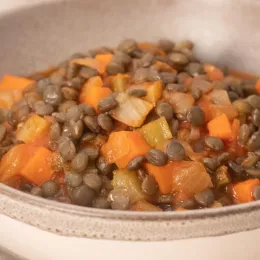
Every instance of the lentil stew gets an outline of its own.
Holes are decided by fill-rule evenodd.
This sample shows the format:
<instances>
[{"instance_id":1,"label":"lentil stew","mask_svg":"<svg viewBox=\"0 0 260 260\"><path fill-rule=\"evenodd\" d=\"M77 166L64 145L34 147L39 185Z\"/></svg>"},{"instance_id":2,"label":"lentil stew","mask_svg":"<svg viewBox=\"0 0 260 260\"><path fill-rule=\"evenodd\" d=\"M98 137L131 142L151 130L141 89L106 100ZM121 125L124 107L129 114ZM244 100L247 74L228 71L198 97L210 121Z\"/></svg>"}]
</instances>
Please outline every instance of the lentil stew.
<instances>
[{"instance_id":1,"label":"lentil stew","mask_svg":"<svg viewBox=\"0 0 260 260\"><path fill-rule=\"evenodd\" d=\"M201 62L193 55L193 43L189 41L175 43L164 38L157 43L139 43L132 39L123 40L115 49L103 47L83 53L75 54L53 69L26 77L20 77L5 75L0 84L0 182L27 193L48 199L82 206L107 209L145 211L172 211L219 207L260 200L260 80L254 76L244 78L243 73L237 73Z\"/></svg>"}]
</instances>

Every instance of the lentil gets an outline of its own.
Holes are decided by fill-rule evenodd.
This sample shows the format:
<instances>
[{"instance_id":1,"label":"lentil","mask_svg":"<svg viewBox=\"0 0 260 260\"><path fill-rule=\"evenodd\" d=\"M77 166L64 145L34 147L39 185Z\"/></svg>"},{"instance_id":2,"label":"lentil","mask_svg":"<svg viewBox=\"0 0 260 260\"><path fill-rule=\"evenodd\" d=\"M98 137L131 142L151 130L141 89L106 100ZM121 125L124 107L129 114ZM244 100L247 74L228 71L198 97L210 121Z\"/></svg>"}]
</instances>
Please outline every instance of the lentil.
<instances>
[{"instance_id":1,"label":"lentil","mask_svg":"<svg viewBox=\"0 0 260 260\"><path fill-rule=\"evenodd\" d=\"M154 149L150 150L146 156L147 161L155 165L157 165L161 166L166 164L167 162L167 155L159 150L158 149Z\"/></svg>"}]
</instances>

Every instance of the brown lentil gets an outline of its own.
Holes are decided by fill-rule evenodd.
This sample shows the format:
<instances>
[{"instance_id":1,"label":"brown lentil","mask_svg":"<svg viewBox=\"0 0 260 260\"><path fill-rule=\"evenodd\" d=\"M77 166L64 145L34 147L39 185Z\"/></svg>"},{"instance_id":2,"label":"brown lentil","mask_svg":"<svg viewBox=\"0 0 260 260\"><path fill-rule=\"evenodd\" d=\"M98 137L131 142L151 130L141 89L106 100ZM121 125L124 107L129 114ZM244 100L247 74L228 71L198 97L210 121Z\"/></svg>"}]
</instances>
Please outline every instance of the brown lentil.
<instances>
[{"instance_id":1,"label":"brown lentil","mask_svg":"<svg viewBox=\"0 0 260 260\"><path fill-rule=\"evenodd\" d=\"M36 102L34 106L34 111L35 109L36 114L43 116L52 114L54 110L53 106L49 104L44 103L44 101L39 101L37 102Z\"/></svg>"},{"instance_id":2,"label":"brown lentil","mask_svg":"<svg viewBox=\"0 0 260 260\"><path fill-rule=\"evenodd\" d=\"M68 185L73 188L75 188L79 186L83 183L83 178L81 174L73 173L71 173L67 175L65 179L65 181L67 184Z\"/></svg>"},{"instance_id":3,"label":"brown lentil","mask_svg":"<svg viewBox=\"0 0 260 260\"><path fill-rule=\"evenodd\" d=\"M95 199L92 204L93 208L106 209L108 209L110 207L110 203L106 200L108 199L104 197L99 197Z\"/></svg>"},{"instance_id":4,"label":"brown lentil","mask_svg":"<svg viewBox=\"0 0 260 260\"><path fill-rule=\"evenodd\" d=\"M157 149L152 149L147 153L146 158L148 161L149 162L155 165L161 166L166 164L168 160L167 155L164 153Z\"/></svg>"},{"instance_id":5,"label":"brown lentil","mask_svg":"<svg viewBox=\"0 0 260 260\"><path fill-rule=\"evenodd\" d=\"M176 136L179 128L179 124L178 120L174 119L173 118L170 124L170 128L173 136Z\"/></svg>"},{"instance_id":6,"label":"brown lentil","mask_svg":"<svg viewBox=\"0 0 260 260\"><path fill-rule=\"evenodd\" d=\"M138 97L143 97L147 95L147 90L143 89L131 88L133 89L128 89L127 93L129 94L127 95Z\"/></svg>"},{"instance_id":7,"label":"brown lentil","mask_svg":"<svg viewBox=\"0 0 260 260\"><path fill-rule=\"evenodd\" d=\"M187 68L185 68L188 73L192 76L195 77L201 74L202 74L203 70L203 65L200 63L195 62L191 62L185 67Z\"/></svg>"},{"instance_id":8,"label":"brown lentil","mask_svg":"<svg viewBox=\"0 0 260 260\"><path fill-rule=\"evenodd\" d=\"M82 152L79 153L73 158L71 162L71 166L72 170L78 173L81 173L87 168L88 164L88 157L86 153Z\"/></svg>"},{"instance_id":9,"label":"brown lentil","mask_svg":"<svg viewBox=\"0 0 260 260\"><path fill-rule=\"evenodd\" d=\"M96 134L91 132L88 132L86 133L81 137L80 142L82 144L86 143L92 140L96 137Z\"/></svg>"},{"instance_id":10,"label":"brown lentil","mask_svg":"<svg viewBox=\"0 0 260 260\"><path fill-rule=\"evenodd\" d=\"M96 166L100 173L104 175L107 175L111 173L113 169L113 166L110 164L109 164L106 162L104 157L103 156L99 156L98 160L97 161Z\"/></svg>"},{"instance_id":11,"label":"brown lentil","mask_svg":"<svg viewBox=\"0 0 260 260\"><path fill-rule=\"evenodd\" d=\"M73 142L68 137L64 137L60 139L59 142L58 148L59 152L64 160L72 160L74 157L76 153L76 148Z\"/></svg>"},{"instance_id":12,"label":"brown lentil","mask_svg":"<svg viewBox=\"0 0 260 260\"><path fill-rule=\"evenodd\" d=\"M192 125L197 126L202 126L205 122L205 116L204 112L200 107L194 106L190 108L187 113L187 119Z\"/></svg>"},{"instance_id":13,"label":"brown lentil","mask_svg":"<svg viewBox=\"0 0 260 260\"><path fill-rule=\"evenodd\" d=\"M68 100L77 100L79 96L79 92L76 90L72 88L67 87L63 87L62 90L63 97Z\"/></svg>"},{"instance_id":14,"label":"brown lentil","mask_svg":"<svg viewBox=\"0 0 260 260\"><path fill-rule=\"evenodd\" d=\"M260 109L260 97L256 95L252 95L248 97L247 100L248 104L254 108L256 109Z\"/></svg>"},{"instance_id":15,"label":"brown lentil","mask_svg":"<svg viewBox=\"0 0 260 260\"><path fill-rule=\"evenodd\" d=\"M82 151L86 153L88 157L89 160L93 161L97 159L99 155L100 150L99 147L91 145L87 146L82 150Z\"/></svg>"},{"instance_id":16,"label":"brown lentil","mask_svg":"<svg viewBox=\"0 0 260 260\"><path fill-rule=\"evenodd\" d=\"M86 104L80 104L78 107L81 112L86 116L95 116L96 114L96 113L93 107L90 106Z\"/></svg>"},{"instance_id":17,"label":"brown lentil","mask_svg":"<svg viewBox=\"0 0 260 260\"><path fill-rule=\"evenodd\" d=\"M62 95L61 88L59 86L55 85L50 85L45 88L43 92L43 98L44 102L53 106L57 106L61 103L62 99Z\"/></svg>"},{"instance_id":18,"label":"brown lentil","mask_svg":"<svg viewBox=\"0 0 260 260\"><path fill-rule=\"evenodd\" d=\"M176 81L176 73L170 72L161 72L160 74L160 78L165 85L173 83Z\"/></svg>"},{"instance_id":19,"label":"brown lentil","mask_svg":"<svg viewBox=\"0 0 260 260\"><path fill-rule=\"evenodd\" d=\"M119 63L114 61L111 61L107 66L106 70L109 76L110 75L116 75L120 73L124 73L124 71L125 71L123 66Z\"/></svg>"},{"instance_id":20,"label":"brown lentil","mask_svg":"<svg viewBox=\"0 0 260 260\"><path fill-rule=\"evenodd\" d=\"M128 170L133 171L139 169L141 167L145 160L145 157L143 156L138 156L134 158L129 162L127 168L128 166Z\"/></svg>"},{"instance_id":21,"label":"brown lentil","mask_svg":"<svg viewBox=\"0 0 260 260\"><path fill-rule=\"evenodd\" d=\"M252 113L252 122L256 127L260 127L260 110L258 109L254 109Z\"/></svg>"},{"instance_id":22,"label":"brown lentil","mask_svg":"<svg viewBox=\"0 0 260 260\"><path fill-rule=\"evenodd\" d=\"M260 132L255 132L251 137L248 142L248 150L251 151L255 151L259 149L260 149Z\"/></svg>"},{"instance_id":23,"label":"brown lentil","mask_svg":"<svg viewBox=\"0 0 260 260\"><path fill-rule=\"evenodd\" d=\"M250 131L248 125L246 124L242 124L244 125L241 125L238 138L238 142L242 145L246 144L246 143L248 140L250 135Z\"/></svg>"},{"instance_id":24,"label":"brown lentil","mask_svg":"<svg viewBox=\"0 0 260 260\"><path fill-rule=\"evenodd\" d=\"M168 156L170 160L175 161L179 161L184 159L185 157L185 151L183 146L182 145L182 144L177 141L171 141L166 147L166 153Z\"/></svg>"},{"instance_id":25,"label":"brown lentil","mask_svg":"<svg viewBox=\"0 0 260 260\"><path fill-rule=\"evenodd\" d=\"M143 192L146 194L150 196L155 194L157 192L158 188L157 182L156 181L153 176L149 175L147 175L144 179L141 186Z\"/></svg>"},{"instance_id":26,"label":"brown lentil","mask_svg":"<svg viewBox=\"0 0 260 260\"><path fill-rule=\"evenodd\" d=\"M147 171L142 168L138 168L140 169L137 169L137 176L139 180L143 181L147 175L149 173L145 172Z\"/></svg>"},{"instance_id":27,"label":"brown lentil","mask_svg":"<svg viewBox=\"0 0 260 260\"><path fill-rule=\"evenodd\" d=\"M91 206L93 201L94 200L96 195L95 196L95 191L90 188L86 185L82 185L80 186L75 188L72 193L73 202L78 205L83 206Z\"/></svg>"},{"instance_id":28,"label":"brown lentil","mask_svg":"<svg viewBox=\"0 0 260 260\"><path fill-rule=\"evenodd\" d=\"M85 116L83 120L87 128L94 133L99 133L100 131L100 127L99 125L96 117L86 116Z\"/></svg>"},{"instance_id":29,"label":"brown lentil","mask_svg":"<svg viewBox=\"0 0 260 260\"><path fill-rule=\"evenodd\" d=\"M54 122L51 127L50 130L50 136L51 140L55 140L56 141L60 138L61 134L61 127L59 123L58 122Z\"/></svg>"},{"instance_id":30,"label":"brown lentil","mask_svg":"<svg viewBox=\"0 0 260 260\"><path fill-rule=\"evenodd\" d=\"M150 66L153 62L154 58L154 55L150 53L145 53L140 60L140 65L141 67L145 67L145 68Z\"/></svg>"},{"instance_id":31,"label":"brown lentil","mask_svg":"<svg viewBox=\"0 0 260 260\"><path fill-rule=\"evenodd\" d=\"M101 113L108 112L117 107L118 106L118 102L117 101L113 95L110 95L110 96L101 100L98 104L98 109Z\"/></svg>"},{"instance_id":32,"label":"brown lentil","mask_svg":"<svg viewBox=\"0 0 260 260\"><path fill-rule=\"evenodd\" d=\"M42 188L43 197L51 197L55 196L58 192L59 191L59 187L57 183L53 181L48 181L44 183L41 188Z\"/></svg>"},{"instance_id":33,"label":"brown lentil","mask_svg":"<svg viewBox=\"0 0 260 260\"><path fill-rule=\"evenodd\" d=\"M215 151L219 151L224 149L224 144L221 139L217 138L218 137L209 136L207 137L205 137L205 144L210 148Z\"/></svg>"},{"instance_id":34,"label":"brown lentil","mask_svg":"<svg viewBox=\"0 0 260 260\"><path fill-rule=\"evenodd\" d=\"M93 69L89 67L83 67L79 70L79 74L82 78L87 79L92 78L90 77L98 76L98 74L97 70Z\"/></svg>"},{"instance_id":35,"label":"brown lentil","mask_svg":"<svg viewBox=\"0 0 260 260\"><path fill-rule=\"evenodd\" d=\"M32 195L40 197L43 197L43 192L42 188L41 188L37 186L36 186L32 188L30 192Z\"/></svg>"},{"instance_id":36,"label":"brown lentil","mask_svg":"<svg viewBox=\"0 0 260 260\"><path fill-rule=\"evenodd\" d=\"M120 51L124 52L125 53L130 54L136 49L137 49L138 46L136 41L132 39L127 39L123 41L119 44L117 49Z\"/></svg>"},{"instance_id":37,"label":"brown lentil","mask_svg":"<svg viewBox=\"0 0 260 260\"><path fill-rule=\"evenodd\" d=\"M67 113L69 109L75 106L77 106L77 105L76 101L72 100L69 100L65 101L58 106L58 112L62 112Z\"/></svg>"},{"instance_id":38,"label":"brown lentil","mask_svg":"<svg viewBox=\"0 0 260 260\"><path fill-rule=\"evenodd\" d=\"M174 47L175 43L170 40L166 39L163 39L159 40L159 46L163 51L167 53L171 52Z\"/></svg>"},{"instance_id":39,"label":"brown lentil","mask_svg":"<svg viewBox=\"0 0 260 260\"><path fill-rule=\"evenodd\" d=\"M165 102L160 102L162 103L157 104L156 109L156 113L157 113L159 117L166 117L164 118L168 121L172 120L174 114L173 109L171 105Z\"/></svg>"}]
</instances>

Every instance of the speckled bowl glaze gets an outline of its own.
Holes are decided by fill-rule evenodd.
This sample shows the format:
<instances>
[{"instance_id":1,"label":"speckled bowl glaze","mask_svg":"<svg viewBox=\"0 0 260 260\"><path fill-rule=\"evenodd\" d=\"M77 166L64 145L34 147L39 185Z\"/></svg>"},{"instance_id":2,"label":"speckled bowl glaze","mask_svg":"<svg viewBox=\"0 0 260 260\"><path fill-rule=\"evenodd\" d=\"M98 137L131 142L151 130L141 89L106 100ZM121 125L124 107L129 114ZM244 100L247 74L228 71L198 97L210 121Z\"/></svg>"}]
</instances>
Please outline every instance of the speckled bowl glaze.
<instances>
[{"instance_id":1,"label":"speckled bowl glaze","mask_svg":"<svg viewBox=\"0 0 260 260\"><path fill-rule=\"evenodd\" d=\"M250 72L259 72L260 58L260 20L259 16L260 8L260 1L198 0L179 1L175 0L135 0L127 1L113 0L93 1L89 0L81 1L75 0L67 1L43 0L27 1L21 0L14 4L11 9L6 8L0 16L0 33L1 37L0 54L1 59L0 68L0 76L6 73L25 75L43 69L64 59L75 52L85 51L96 46L112 46L124 38L135 38L140 41L157 40L164 37L170 38L174 40L189 39L195 42L197 55L206 61L228 66ZM127 241L158 241L187 239L216 236L251 230L258 230L257 236L260 237L260 202L215 209L162 213L143 213L103 210L94 209L62 204L28 195L0 184L0 216L10 218L17 223L25 223L42 230L69 237ZM40 257L36 259L50 259Z\"/></svg>"}]
</instances>

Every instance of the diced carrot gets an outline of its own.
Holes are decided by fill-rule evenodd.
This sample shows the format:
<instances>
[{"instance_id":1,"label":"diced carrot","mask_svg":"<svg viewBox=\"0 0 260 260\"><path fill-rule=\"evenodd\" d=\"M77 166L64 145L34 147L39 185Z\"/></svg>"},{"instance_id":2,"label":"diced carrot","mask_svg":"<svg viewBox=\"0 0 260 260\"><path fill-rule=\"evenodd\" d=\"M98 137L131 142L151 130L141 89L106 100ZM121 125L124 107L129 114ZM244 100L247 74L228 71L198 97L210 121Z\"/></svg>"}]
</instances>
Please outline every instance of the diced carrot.
<instances>
[{"instance_id":1,"label":"diced carrot","mask_svg":"<svg viewBox=\"0 0 260 260\"><path fill-rule=\"evenodd\" d=\"M224 74L221 70L210 64L206 64L204 65L204 69L206 73L206 74L211 81L220 81L224 79Z\"/></svg>"},{"instance_id":2,"label":"diced carrot","mask_svg":"<svg viewBox=\"0 0 260 260\"><path fill-rule=\"evenodd\" d=\"M192 196L196 194L197 193L202 191L208 187L212 187L212 183L211 179L202 163L195 161L175 161L177 162L172 162L174 171L173 170L172 187L172 191L175 192L184 192L188 196Z\"/></svg>"},{"instance_id":3,"label":"diced carrot","mask_svg":"<svg viewBox=\"0 0 260 260\"><path fill-rule=\"evenodd\" d=\"M81 103L85 103L91 106L97 111L98 111L98 104L100 100L108 96L113 92L108 88L103 87L103 83L101 78L98 75L97 77L93 77L88 80L83 87L79 98Z\"/></svg>"},{"instance_id":4,"label":"diced carrot","mask_svg":"<svg viewBox=\"0 0 260 260\"><path fill-rule=\"evenodd\" d=\"M145 164L145 167L149 174L153 176L157 182L159 187L160 192L163 194L168 194L172 192L172 179L174 168L174 164L173 162L169 162L169 163L163 166L158 166L148 163Z\"/></svg>"},{"instance_id":5,"label":"diced carrot","mask_svg":"<svg viewBox=\"0 0 260 260\"><path fill-rule=\"evenodd\" d=\"M162 209L153 205L146 201L142 200L143 201L139 201L135 203L135 204L131 206L131 210L136 211L144 211L148 212L153 211L151 212L158 211L162 211Z\"/></svg>"},{"instance_id":6,"label":"diced carrot","mask_svg":"<svg viewBox=\"0 0 260 260\"><path fill-rule=\"evenodd\" d=\"M51 167L50 159L52 155L51 151L43 147L39 147L32 158L30 158L28 162L21 172L21 175L28 180L37 185L40 185L47 181L51 179L53 172L53 171Z\"/></svg>"},{"instance_id":7,"label":"diced carrot","mask_svg":"<svg viewBox=\"0 0 260 260\"><path fill-rule=\"evenodd\" d=\"M85 101L88 95L89 89L93 87L94 88L99 87L103 87L103 82L100 76L95 76L97 77L92 77L86 82L82 88L79 99L81 103L85 103Z\"/></svg>"},{"instance_id":8,"label":"diced carrot","mask_svg":"<svg viewBox=\"0 0 260 260\"><path fill-rule=\"evenodd\" d=\"M137 132L123 131L119 131L121 132L116 132L111 134L107 142L102 146L101 150L105 158L108 163L117 163L118 168L122 169L126 167L130 160L131 160L135 157L140 155L144 155L148 152L150 148L141 134Z\"/></svg>"},{"instance_id":9,"label":"diced carrot","mask_svg":"<svg viewBox=\"0 0 260 260\"><path fill-rule=\"evenodd\" d=\"M33 155L36 152L37 148L33 146L26 144L22 144L14 147L8 152L4 155L0 162L0 181L3 182L8 182L8 180L15 176L20 174L22 170L26 165L28 161Z\"/></svg>"},{"instance_id":10,"label":"diced carrot","mask_svg":"<svg viewBox=\"0 0 260 260\"><path fill-rule=\"evenodd\" d=\"M232 196L234 200L235 203L244 203L254 201L253 195L253 191L256 186L260 186L260 181L257 179L248 179L248 180L237 183L232 185Z\"/></svg>"},{"instance_id":11,"label":"diced carrot","mask_svg":"<svg viewBox=\"0 0 260 260\"><path fill-rule=\"evenodd\" d=\"M115 162L120 169L126 168L129 162L134 158L138 156L145 155L150 149L150 148L143 136L140 133L136 132L128 132L127 134L127 138L129 141L129 149L130 147L128 154L127 154L120 159Z\"/></svg>"},{"instance_id":12,"label":"diced carrot","mask_svg":"<svg viewBox=\"0 0 260 260\"><path fill-rule=\"evenodd\" d=\"M143 51L152 53L152 54L161 56L166 57L167 57L166 53L161 49L160 50L159 46L153 43L149 42L141 42L143 43L138 43L138 45L139 49L143 50Z\"/></svg>"},{"instance_id":13,"label":"diced carrot","mask_svg":"<svg viewBox=\"0 0 260 260\"><path fill-rule=\"evenodd\" d=\"M16 136L17 140L20 140L26 143L34 142L37 139L44 138L44 136L47 136L50 128L50 121L37 115L32 115L32 116L28 118L26 122L19 128L17 129Z\"/></svg>"},{"instance_id":14,"label":"diced carrot","mask_svg":"<svg viewBox=\"0 0 260 260\"><path fill-rule=\"evenodd\" d=\"M22 97L22 90L32 83L34 83L34 81L26 78L12 76L10 75L5 75L2 80L0 84L0 107L3 108L10 108L14 103L19 101Z\"/></svg>"},{"instance_id":15,"label":"diced carrot","mask_svg":"<svg viewBox=\"0 0 260 260\"><path fill-rule=\"evenodd\" d=\"M232 133L231 124L225 114L221 114L221 115L208 122L207 126L209 131L209 135L217 137L221 139L230 139L233 137Z\"/></svg>"},{"instance_id":16,"label":"diced carrot","mask_svg":"<svg viewBox=\"0 0 260 260\"><path fill-rule=\"evenodd\" d=\"M18 77L10 75L5 75L2 80L0 84L0 89L9 90L22 90L28 86L29 85L33 83L34 83L34 81L26 78Z\"/></svg>"},{"instance_id":17,"label":"diced carrot","mask_svg":"<svg viewBox=\"0 0 260 260\"><path fill-rule=\"evenodd\" d=\"M124 156L129 152L129 142L127 142L126 131L120 131L118 132L112 132L109 137L108 141L102 146L101 151L103 154L107 163L111 164L118 160Z\"/></svg>"},{"instance_id":18,"label":"diced carrot","mask_svg":"<svg viewBox=\"0 0 260 260\"><path fill-rule=\"evenodd\" d=\"M257 89L258 94L260 94L260 80L259 78L255 85L256 91Z\"/></svg>"},{"instance_id":19,"label":"diced carrot","mask_svg":"<svg viewBox=\"0 0 260 260\"><path fill-rule=\"evenodd\" d=\"M96 60L102 62L103 65L105 69L105 71L108 64L111 60L113 56L112 54L108 53L106 54L97 54L95 58Z\"/></svg>"},{"instance_id":20,"label":"diced carrot","mask_svg":"<svg viewBox=\"0 0 260 260\"><path fill-rule=\"evenodd\" d=\"M83 66L89 67L98 71L101 75L105 73L106 69L106 65L103 61L91 58L84 58L80 59L75 59L70 62L73 64L77 64Z\"/></svg>"},{"instance_id":21,"label":"diced carrot","mask_svg":"<svg viewBox=\"0 0 260 260\"><path fill-rule=\"evenodd\" d=\"M103 88L105 87L99 88L91 87L88 91L88 95L85 100L86 100L86 103L91 106L94 107L95 110L98 111L98 105L100 101L104 98L105 98L111 94L113 92L108 88Z\"/></svg>"}]
</instances>

